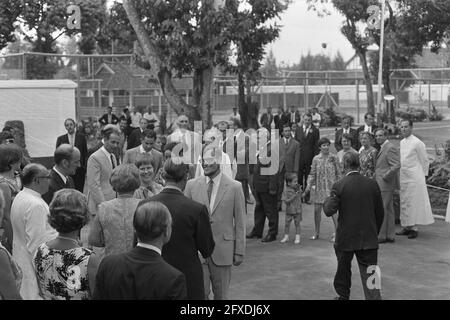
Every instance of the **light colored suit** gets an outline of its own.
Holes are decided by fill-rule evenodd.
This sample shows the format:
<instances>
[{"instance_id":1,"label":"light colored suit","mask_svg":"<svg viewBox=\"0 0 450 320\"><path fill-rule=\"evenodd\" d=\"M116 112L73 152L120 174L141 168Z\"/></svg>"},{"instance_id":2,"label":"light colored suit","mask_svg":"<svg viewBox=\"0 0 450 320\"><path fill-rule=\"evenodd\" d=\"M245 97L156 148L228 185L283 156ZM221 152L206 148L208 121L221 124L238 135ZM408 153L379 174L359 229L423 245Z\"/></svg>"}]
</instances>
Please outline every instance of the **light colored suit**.
<instances>
[{"instance_id":1,"label":"light colored suit","mask_svg":"<svg viewBox=\"0 0 450 320\"><path fill-rule=\"evenodd\" d=\"M379 239L394 239L395 231L395 214L393 204L393 191L399 188L399 177L398 177L400 166L400 159L399 150L391 143L388 141L382 145L377 157L375 171L375 178L380 188L382 195L384 210L384 219L379 235Z\"/></svg>"},{"instance_id":2,"label":"light colored suit","mask_svg":"<svg viewBox=\"0 0 450 320\"><path fill-rule=\"evenodd\" d=\"M113 170L111 160L105 153L102 147L89 157L87 165L87 191L88 205L91 215L97 215L98 207L102 202L116 198L116 193L113 189L110 183L110 179Z\"/></svg>"},{"instance_id":3,"label":"light colored suit","mask_svg":"<svg viewBox=\"0 0 450 320\"><path fill-rule=\"evenodd\" d=\"M124 156L123 163L126 164L135 164L136 161L141 153L141 146L137 147L126 151L126 152ZM155 174L157 173L162 166L163 162L163 154L155 149L153 149L148 153L153 157L154 161L154 170Z\"/></svg>"},{"instance_id":4,"label":"light colored suit","mask_svg":"<svg viewBox=\"0 0 450 320\"><path fill-rule=\"evenodd\" d=\"M211 226L215 244L215 247L211 257L204 266L204 273L209 271L210 277L205 276L205 288L209 296L209 284L211 279L215 299L219 300L227 298L231 273L231 268L235 254L244 256L246 244L245 231L245 200L240 182L233 180L226 175L222 174L214 204L211 211L208 199L206 178L202 176L192 180L188 181L185 190L185 195L189 198L203 204L208 208L211 218Z\"/></svg>"}]
</instances>

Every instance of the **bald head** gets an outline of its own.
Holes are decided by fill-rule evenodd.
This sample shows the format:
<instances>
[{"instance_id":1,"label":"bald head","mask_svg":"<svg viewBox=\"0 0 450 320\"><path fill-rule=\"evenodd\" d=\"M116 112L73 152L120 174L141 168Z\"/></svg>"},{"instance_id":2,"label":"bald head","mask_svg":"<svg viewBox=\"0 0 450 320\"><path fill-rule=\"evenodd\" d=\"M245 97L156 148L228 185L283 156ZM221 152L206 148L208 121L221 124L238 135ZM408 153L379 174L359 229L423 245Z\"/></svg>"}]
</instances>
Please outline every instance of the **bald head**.
<instances>
[{"instance_id":1,"label":"bald head","mask_svg":"<svg viewBox=\"0 0 450 320\"><path fill-rule=\"evenodd\" d=\"M35 163L31 163L24 168L22 172L22 182L24 186L37 192L41 194L45 194L48 190L49 184L49 170L44 167L43 165Z\"/></svg>"},{"instance_id":2,"label":"bald head","mask_svg":"<svg viewBox=\"0 0 450 320\"><path fill-rule=\"evenodd\" d=\"M55 151L54 156L54 160L58 170L62 173L66 175L74 175L78 167L80 167L80 159L81 155L79 149L68 144L61 144Z\"/></svg>"}]
</instances>

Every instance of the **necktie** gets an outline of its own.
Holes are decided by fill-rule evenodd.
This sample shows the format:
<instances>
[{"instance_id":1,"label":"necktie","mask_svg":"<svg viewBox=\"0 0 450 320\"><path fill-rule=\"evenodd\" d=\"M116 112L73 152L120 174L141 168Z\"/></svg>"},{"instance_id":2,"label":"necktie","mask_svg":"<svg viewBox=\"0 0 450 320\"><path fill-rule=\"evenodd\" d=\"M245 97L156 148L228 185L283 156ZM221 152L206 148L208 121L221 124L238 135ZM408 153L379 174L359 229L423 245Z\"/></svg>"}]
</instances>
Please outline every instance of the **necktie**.
<instances>
[{"instance_id":1,"label":"necktie","mask_svg":"<svg viewBox=\"0 0 450 320\"><path fill-rule=\"evenodd\" d=\"M112 165L112 169L114 170L116 166L115 162L114 155L111 154L110 157Z\"/></svg>"},{"instance_id":2,"label":"necktie","mask_svg":"<svg viewBox=\"0 0 450 320\"><path fill-rule=\"evenodd\" d=\"M211 203L211 198L214 182L211 178L208 184L208 187L207 192L209 203Z\"/></svg>"},{"instance_id":3,"label":"necktie","mask_svg":"<svg viewBox=\"0 0 450 320\"><path fill-rule=\"evenodd\" d=\"M289 142L289 140L285 138L285 145L287 146Z\"/></svg>"}]
</instances>

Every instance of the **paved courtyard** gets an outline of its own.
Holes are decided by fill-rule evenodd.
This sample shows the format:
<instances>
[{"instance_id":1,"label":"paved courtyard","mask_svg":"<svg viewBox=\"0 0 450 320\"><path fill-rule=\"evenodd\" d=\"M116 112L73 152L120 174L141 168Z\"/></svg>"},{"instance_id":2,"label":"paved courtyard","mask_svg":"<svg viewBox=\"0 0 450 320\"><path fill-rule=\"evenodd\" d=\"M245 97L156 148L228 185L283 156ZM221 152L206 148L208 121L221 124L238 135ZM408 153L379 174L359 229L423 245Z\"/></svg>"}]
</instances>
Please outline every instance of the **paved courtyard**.
<instances>
[{"instance_id":1,"label":"paved courtyard","mask_svg":"<svg viewBox=\"0 0 450 320\"><path fill-rule=\"evenodd\" d=\"M280 213L279 235L276 242L264 243L255 239L248 240L246 258L242 265L233 269L230 299L267 300L265 299L284 300L296 299L313 300L333 299L336 295L332 283L337 264L332 244L329 240L333 230L332 220L323 215L321 232L324 239L316 240L308 240L314 233L313 206L304 204L302 227L302 243L298 245L293 244L294 230L292 225L290 242L285 244L280 243L284 227L284 214ZM397 235L395 244L380 244L379 257L383 299L407 300L412 299L450 299L450 225L442 220L436 220L435 224L419 228L419 237L411 240ZM353 263L352 290L351 299L364 299L358 266L354 257ZM253 206L248 206L249 212L247 216L247 233L253 226Z\"/></svg>"}]
</instances>

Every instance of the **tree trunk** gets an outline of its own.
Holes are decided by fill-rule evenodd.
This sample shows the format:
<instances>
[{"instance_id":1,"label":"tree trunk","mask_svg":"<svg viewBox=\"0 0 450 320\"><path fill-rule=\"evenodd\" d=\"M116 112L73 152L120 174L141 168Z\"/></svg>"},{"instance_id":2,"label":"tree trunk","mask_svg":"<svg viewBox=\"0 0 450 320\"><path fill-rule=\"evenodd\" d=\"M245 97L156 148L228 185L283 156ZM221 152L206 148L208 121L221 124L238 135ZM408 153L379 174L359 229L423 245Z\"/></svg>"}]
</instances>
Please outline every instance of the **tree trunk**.
<instances>
[{"instance_id":1,"label":"tree trunk","mask_svg":"<svg viewBox=\"0 0 450 320\"><path fill-rule=\"evenodd\" d=\"M193 84L193 96L194 104L198 111L202 111L201 112L203 123L203 128L210 128L212 125L211 102L211 93L213 78L214 69L211 67L207 68L197 69L194 71Z\"/></svg>"},{"instance_id":2,"label":"tree trunk","mask_svg":"<svg viewBox=\"0 0 450 320\"><path fill-rule=\"evenodd\" d=\"M245 86L244 77L242 73L238 71L238 108L241 119L241 123L243 127L243 128L247 129L248 127L248 109L246 105L245 96Z\"/></svg>"},{"instance_id":3,"label":"tree trunk","mask_svg":"<svg viewBox=\"0 0 450 320\"><path fill-rule=\"evenodd\" d=\"M374 97L373 92L372 83L369 70L367 63L367 58L365 52L359 52L357 53L361 61L361 63L365 80L367 95L367 112L375 115L375 110Z\"/></svg>"},{"instance_id":4,"label":"tree trunk","mask_svg":"<svg viewBox=\"0 0 450 320\"><path fill-rule=\"evenodd\" d=\"M161 88L165 97L170 105L177 114L180 114L182 109L184 109L191 122L194 120L198 120L200 114L196 108L187 104L184 100L178 93L173 84L171 73L164 67L158 51L155 45L150 39L147 31L137 12L134 1L130 0L123 0L123 5L129 20L137 36L139 42L150 65L150 73L159 80Z\"/></svg>"}]
</instances>

